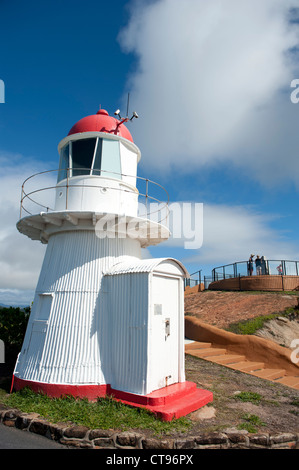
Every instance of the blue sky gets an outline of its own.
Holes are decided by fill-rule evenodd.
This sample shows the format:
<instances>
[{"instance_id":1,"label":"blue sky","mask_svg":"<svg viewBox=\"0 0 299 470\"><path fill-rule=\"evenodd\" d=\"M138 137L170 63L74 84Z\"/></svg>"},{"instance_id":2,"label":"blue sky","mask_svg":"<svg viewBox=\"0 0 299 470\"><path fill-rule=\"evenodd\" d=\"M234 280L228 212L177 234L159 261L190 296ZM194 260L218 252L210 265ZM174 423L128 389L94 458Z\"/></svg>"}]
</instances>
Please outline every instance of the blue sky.
<instances>
[{"instance_id":1,"label":"blue sky","mask_svg":"<svg viewBox=\"0 0 299 470\"><path fill-rule=\"evenodd\" d=\"M239 2L235 0L190 0L120 1L108 2L87 0L83 3L76 0L59 2L20 1L11 2L0 0L0 78L5 84L5 103L0 103L0 158L2 170L0 176L1 217L0 240L0 303L25 303L31 301L45 248L18 233L16 227L21 183L30 174L58 166L57 145L76 121L97 111L100 105L112 114L117 107L125 111L127 94L130 93L130 110L136 109L140 117L128 126L143 156L138 169L139 175L161 183L169 193L171 202L186 201L204 203L203 246L195 250L185 250L182 242L169 241L149 250L148 255L175 257L184 262L191 273L200 269L208 276L214 266L247 259L251 252L265 255L269 259L299 259L298 183L299 163L299 105L291 101L291 81L299 77L299 45L298 0L272 0Z\"/></svg>"}]
</instances>

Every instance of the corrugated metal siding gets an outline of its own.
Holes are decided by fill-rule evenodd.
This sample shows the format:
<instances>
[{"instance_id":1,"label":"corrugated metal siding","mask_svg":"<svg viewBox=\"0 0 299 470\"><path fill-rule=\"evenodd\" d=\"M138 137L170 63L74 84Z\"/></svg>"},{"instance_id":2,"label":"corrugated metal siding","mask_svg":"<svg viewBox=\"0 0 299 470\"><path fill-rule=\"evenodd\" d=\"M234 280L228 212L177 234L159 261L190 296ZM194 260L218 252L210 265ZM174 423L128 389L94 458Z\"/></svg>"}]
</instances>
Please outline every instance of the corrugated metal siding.
<instances>
[{"instance_id":1,"label":"corrugated metal siding","mask_svg":"<svg viewBox=\"0 0 299 470\"><path fill-rule=\"evenodd\" d=\"M130 259L126 259L112 266L110 270L106 272L106 275L111 275L133 273L148 273L153 271L157 269L159 265L167 264L167 262L175 264L179 269L184 276L189 277L189 275L184 265L177 260L170 258L158 258L154 259L152 258L141 260L134 260ZM166 267L165 272L169 272L169 268Z\"/></svg>"},{"instance_id":2,"label":"corrugated metal siding","mask_svg":"<svg viewBox=\"0 0 299 470\"><path fill-rule=\"evenodd\" d=\"M140 246L138 241L130 239L106 238L100 239L96 237L95 232L91 231L79 231L75 232L62 233L52 236L49 240L41 273L37 287L37 292L78 291L89 291L98 292L103 272L109 270L115 263L120 261L119 257L133 256L139 261L140 251Z\"/></svg>"},{"instance_id":3,"label":"corrugated metal siding","mask_svg":"<svg viewBox=\"0 0 299 470\"><path fill-rule=\"evenodd\" d=\"M173 265L181 280L185 272L178 261L165 258L144 260L139 260L140 249L139 242L131 239L98 239L93 232L85 231L54 234L49 241L23 346L15 372L17 376L24 379L49 383L63 384L110 384L115 389L141 394L149 393L160 386L159 379L153 378L152 370L161 368L163 381L168 371L164 372L166 358L158 356L153 362L153 351L157 346L157 334L151 326L151 317L155 299L150 297L149 281L153 272L163 267L173 279ZM39 314L39 295L52 294L52 302L48 320L43 315L43 321L37 321ZM183 377L183 360L178 374ZM167 291L165 297L167 303Z\"/></svg>"},{"instance_id":4,"label":"corrugated metal siding","mask_svg":"<svg viewBox=\"0 0 299 470\"><path fill-rule=\"evenodd\" d=\"M109 309L104 310L109 313L109 322L111 353L111 386L119 390L142 394L146 393L147 362L148 314L148 276L145 272L144 274L124 274L116 276L106 276L103 282L107 289L109 301Z\"/></svg>"},{"instance_id":5,"label":"corrugated metal siding","mask_svg":"<svg viewBox=\"0 0 299 470\"><path fill-rule=\"evenodd\" d=\"M131 239L98 239L92 231L79 231L54 235L50 238L38 284L34 304L28 326L24 343L15 372L20 378L42 382L61 383L106 383L107 371L109 364L105 364L105 371L101 367L101 359L109 345L107 335L108 319L103 315L101 303L102 302L101 285L103 272L109 270L114 263L127 256L139 257L140 249L139 242ZM33 331L38 315L38 294L53 293L53 298L50 316L46 324L46 331L42 339Z\"/></svg>"}]
</instances>

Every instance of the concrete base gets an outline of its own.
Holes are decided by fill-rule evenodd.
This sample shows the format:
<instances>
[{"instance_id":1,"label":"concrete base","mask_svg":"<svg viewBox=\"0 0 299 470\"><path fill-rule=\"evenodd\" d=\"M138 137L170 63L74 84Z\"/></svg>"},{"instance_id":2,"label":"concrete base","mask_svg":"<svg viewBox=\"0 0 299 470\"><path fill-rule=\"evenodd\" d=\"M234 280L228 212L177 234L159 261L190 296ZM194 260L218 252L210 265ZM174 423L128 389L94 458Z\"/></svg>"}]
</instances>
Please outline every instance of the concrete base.
<instances>
[{"instance_id":1,"label":"concrete base","mask_svg":"<svg viewBox=\"0 0 299 470\"><path fill-rule=\"evenodd\" d=\"M109 385L80 385L58 384L41 383L21 379L17 377L13 377L12 385L11 389L17 391L23 388L27 387L31 389L35 392L40 392L52 397L60 397L64 395L70 395L79 398L86 398L91 401L95 401L99 397L110 396L116 400L128 405L136 407L144 408L152 412L158 417L164 421L170 421L186 415L204 406L208 403L213 401L213 393L203 389L198 389L195 383L189 382L177 383L155 391L147 395L139 395L112 389Z\"/></svg>"}]
</instances>

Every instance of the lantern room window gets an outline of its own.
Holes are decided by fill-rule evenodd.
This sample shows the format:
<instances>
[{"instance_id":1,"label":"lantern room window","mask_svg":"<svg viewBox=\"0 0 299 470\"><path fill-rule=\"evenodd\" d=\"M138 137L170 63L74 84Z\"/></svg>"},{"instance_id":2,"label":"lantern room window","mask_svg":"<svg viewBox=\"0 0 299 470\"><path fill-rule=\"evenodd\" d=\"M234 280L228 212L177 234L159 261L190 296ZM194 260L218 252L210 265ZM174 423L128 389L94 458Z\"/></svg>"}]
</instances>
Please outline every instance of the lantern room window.
<instances>
[{"instance_id":1,"label":"lantern room window","mask_svg":"<svg viewBox=\"0 0 299 470\"><path fill-rule=\"evenodd\" d=\"M94 154L96 142L95 137L90 139L85 139L73 141L71 150L72 166L73 169L72 176L89 175L92 165Z\"/></svg>"},{"instance_id":2,"label":"lantern room window","mask_svg":"<svg viewBox=\"0 0 299 470\"><path fill-rule=\"evenodd\" d=\"M117 140L98 138L86 138L72 141L62 148L60 155L60 162L58 178L58 182L66 178L67 178L67 172L69 168L68 176L71 177L83 175L89 175L106 177L116 179L121 179L121 166L119 142Z\"/></svg>"},{"instance_id":3,"label":"lantern room window","mask_svg":"<svg viewBox=\"0 0 299 470\"><path fill-rule=\"evenodd\" d=\"M121 179L121 170L120 157L119 142L114 140L103 139L102 153L101 166L101 176L105 177L109 177L119 179Z\"/></svg>"},{"instance_id":4,"label":"lantern room window","mask_svg":"<svg viewBox=\"0 0 299 470\"><path fill-rule=\"evenodd\" d=\"M58 178L57 182L58 182L66 178L67 176L67 170L70 166L69 159L69 144L68 144L62 148L60 155L60 161L58 174Z\"/></svg>"}]
</instances>

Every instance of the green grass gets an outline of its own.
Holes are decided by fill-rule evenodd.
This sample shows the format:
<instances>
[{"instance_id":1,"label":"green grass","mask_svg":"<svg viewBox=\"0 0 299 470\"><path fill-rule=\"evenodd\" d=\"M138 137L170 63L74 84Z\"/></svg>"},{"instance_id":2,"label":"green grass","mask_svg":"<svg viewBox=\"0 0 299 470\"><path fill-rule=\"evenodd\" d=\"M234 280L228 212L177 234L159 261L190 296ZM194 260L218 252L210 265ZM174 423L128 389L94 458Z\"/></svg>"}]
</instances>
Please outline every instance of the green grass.
<instances>
[{"instance_id":1,"label":"green grass","mask_svg":"<svg viewBox=\"0 0 299 470\"><path fill-rule=\"evenodd\" d=\"M255 332L263 327L265 322L284 316L286 317L294 312L294 308L290 307L285 310L285 312L258 316L254 318L236 323L229 324L228 331L238 334L247 335L251 335L255 333Z\"/></svg>"},{"instance_id":2,"label":"green grass","mask_svg":"<svg viewBox=\"0 0 299 470\"><path fill-rule=\"evenodd\" d=\"M155 417L155 415L147 410L128 406L116 401L109 397L103 398L99 398L97 402L93 403L83 399L78 399L68 396L60 398L52 398L40 393L35 393L25 388L21 390L1 399L2 403L26 413L34 412L53 423L62 422L71 422L78 425L83 425L93 429L118 429L123 431L136 428L152 430L157 435L164 435L173 432L186 432L192 425L191 421L184 417L170 422L164 422Z\"/></svg>"},{"instance_id":3,"label":"green grass","mask_svg":"<svg viewBox=\"0 0 299 470\"><path fill-rule=\"evenodd\" d=\"M253 415L246 413L240 418L244 420L244 422L239 425L238 429L242 430L246 430L251 433L255 433L257 432L259 427L265 426L265 424L257 415Z\"/></svg>"},{"instance_id":4,"label":"green grass","mask_svg":"<svg viewBox=\"0 0 299 470\"><path fill-rule=\"evenodd\" d=\"M253 392L248 391L246 392L241 392L235 395L234 394L234 399L244 402L250 402L256 404L260 404L262 398L260 394Z\"/></svg>"}]
</instances>

